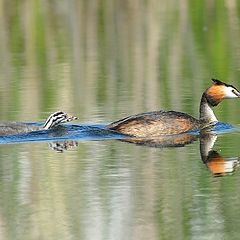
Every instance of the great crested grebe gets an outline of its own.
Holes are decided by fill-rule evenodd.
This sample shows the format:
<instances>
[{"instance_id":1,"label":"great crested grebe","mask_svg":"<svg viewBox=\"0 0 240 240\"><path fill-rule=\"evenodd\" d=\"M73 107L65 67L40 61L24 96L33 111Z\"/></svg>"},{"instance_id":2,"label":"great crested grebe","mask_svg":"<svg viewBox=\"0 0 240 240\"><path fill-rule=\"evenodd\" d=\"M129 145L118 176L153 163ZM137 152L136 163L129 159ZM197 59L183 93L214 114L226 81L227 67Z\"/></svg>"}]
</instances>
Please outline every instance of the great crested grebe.
<instances>
[{"instance_id":1,"label":"great crested grebe","mask_svg":"<svg viewBox=\"0 0 240 240\"><path fill-rule=\"evenodd\" d=\"M212 79L213 83L202 95L199 109L200 115L199 120L185 113L173 111L158 111L142 113L124 118L120 120L114 122L106 126L107 129L113 130L118 132L124 134L136 137L145 137L149 138L154 137L165 135L170 135L183 133L195 130L201 130L210 126L215 125L218 121L212 109L214 107L218 105L223 99L234 98L240 98L240 93L234 86L227 84L215 79Z\"/></svg>"},{"instance_id":2,"label":"great crested grebe","mask_svg":"<svg viewBox=\"0 0 240 240\"><path fill-rule=\"evenodd\" d=\"M15 134L26 133L39 130L45 130L53 128L58 125L62 123L69 122L78 119L77 117L71 116L61 111L59 111L54 113L49 116L44 124L45 125L40 126L32 125L34 124L24 123L13 122L7 123L9 122L4 123L0 123L0 135L11 135Z\"/></svg>"}]
</instances>

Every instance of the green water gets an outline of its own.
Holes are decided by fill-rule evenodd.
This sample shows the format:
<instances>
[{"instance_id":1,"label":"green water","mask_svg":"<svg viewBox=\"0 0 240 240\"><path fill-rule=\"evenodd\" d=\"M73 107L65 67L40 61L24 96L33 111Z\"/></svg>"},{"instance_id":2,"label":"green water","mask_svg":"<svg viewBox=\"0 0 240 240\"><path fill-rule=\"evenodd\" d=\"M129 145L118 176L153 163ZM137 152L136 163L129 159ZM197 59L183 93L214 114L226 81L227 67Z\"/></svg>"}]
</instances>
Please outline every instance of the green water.
<instances>
[{"instance_id":1,"label":"green water","mask_svg":"<svg viewBox=\"0 0 240 240\"><path fill-rule=\"evenodd\" d=\"M134 113L162 109L172 109L198 116L199 100L203 91L210 85L212 76L240 88L239 75L240 53L240 5L238 1L166 1L160 0L138 1L109 1L85 1L1 0L0 8L0 120L5 121L41 122L52 112L60 109L79 117L78 123L99 123L104 124ZM240 231L240 195L239 191L240 171L237 165L234 172L217 177L211 172L211 168L202 162L198 140L184 147L166 149L146 147L115 140L101 141L89 141L84 139L67 151L60 153L53 150L49 143L33 143L0 145L0 239L104 239L138 239L239 239ZM239 133L220 134L213 147L221 156L222 160L230 164L239 157ZM227 100L214 110L219 120L239 127L239 114L240 104L238 100Z\"/></svg>"}]
</instances>

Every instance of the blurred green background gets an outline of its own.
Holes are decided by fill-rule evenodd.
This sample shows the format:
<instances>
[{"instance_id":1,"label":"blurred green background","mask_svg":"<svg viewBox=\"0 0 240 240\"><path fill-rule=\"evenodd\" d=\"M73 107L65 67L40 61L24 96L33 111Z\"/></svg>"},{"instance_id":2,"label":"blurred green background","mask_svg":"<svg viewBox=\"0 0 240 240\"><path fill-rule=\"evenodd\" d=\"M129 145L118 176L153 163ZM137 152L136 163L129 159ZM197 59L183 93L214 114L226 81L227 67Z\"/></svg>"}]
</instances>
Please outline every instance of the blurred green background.
<instances>
[{"instance_id":1,"label":"blurred green background","mask_svg":"<svg viewBox=\"0 0 240 240\"><path fill-rule=\"evenodd\" d=\"M238 41L240 33L239 28L240 3L234 0L224 1L161 1L157 0L141 1L113 1L109 0L101 1L26 0L22 1L16 0L7 1L1 0L0 5L0 73L0 118L6 120L37 120L42 119L50 112L60 109L78 114L82 122L108 121L137 112L158 109L174 109L187 112L197 116L200 95L209 84L212 77L234 84L238 87L240 52ZM220 108L225 110L221 120L233 120L237 110L234 103L229 109L229 102Z\"/></svg>"},{"instance_id":2,"label":"blurred green background","mask_svg":"<svg viewBox=\"0 0 240 240\"><path fill-rule=\"evenodd\" d=\"M199 101L202 93L211 83L212 76L240 88L239 74L240 58L240 2L236 0L183 0L179 1L171 0L87 0L0 0L0 119L18 121L43 121L49 113L60 109L80 117L79 123L107 123L133 113L162 109L172 109L198 116ZM114 141L94 142L82 141L77 149L60 154L50 150L45 143L9 145L0 145L0 239L125 239L238 239L240 234L239 226L240 200L239 187L240 175L239 171L232 176L221 178L214 178L201 161L198 141L184 148L172 149L157 149L137 146ZM239 157L239 134L219 136L216 148L226 158ZM239 125L239 101L224 101L215 111L220 121Z\"/></svg>"}]
</instances>

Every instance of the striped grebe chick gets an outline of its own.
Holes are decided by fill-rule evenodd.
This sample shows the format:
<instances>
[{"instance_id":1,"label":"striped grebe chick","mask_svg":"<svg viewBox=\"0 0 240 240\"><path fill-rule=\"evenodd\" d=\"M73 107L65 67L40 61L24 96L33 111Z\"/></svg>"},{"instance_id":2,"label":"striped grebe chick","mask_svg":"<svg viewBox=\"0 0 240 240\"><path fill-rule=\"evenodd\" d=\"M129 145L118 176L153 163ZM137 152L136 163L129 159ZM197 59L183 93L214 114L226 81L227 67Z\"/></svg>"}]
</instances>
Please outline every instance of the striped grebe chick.
<instances>
[{"instance_id":1,"label":"striped grebe chick","mask_svg":"<svg viewBox=\"0 0 240 240\"><path fill-rule=\"evenodd\" d=\"M158 111L142 113L124 118L120 120L114 122L106 126L107 129L110 129L118 132L124 134L137 137L149 137L147 138L155 137L163 135L170 135L183 133L195 130L201 130L208 127L215 125L218 121L212 109L214 107L218 105L223 99L234 98L240 98L240 93L234 86L227 84L215 79L212 79L213 83L202 95L199 110L200 115L199 120L185 113L173 111Z\"/></svg>"},{"instance_id":2,"label":"striped grebe chick","mask_svg":"<svg viewBox=\"0 0 240 240\"><path fill-rule=\"evenodd\" d=\"M43 125L39 126L27 123L11 122L0 123L0 136L3 135L13 135L22 133L26 133L34 131L51 129L57 126L62 123L69 122L77 119L79 118L66 114L65 112L59 111L58 112L52 113L47 119Z\"/></svg>"}]
</instances>

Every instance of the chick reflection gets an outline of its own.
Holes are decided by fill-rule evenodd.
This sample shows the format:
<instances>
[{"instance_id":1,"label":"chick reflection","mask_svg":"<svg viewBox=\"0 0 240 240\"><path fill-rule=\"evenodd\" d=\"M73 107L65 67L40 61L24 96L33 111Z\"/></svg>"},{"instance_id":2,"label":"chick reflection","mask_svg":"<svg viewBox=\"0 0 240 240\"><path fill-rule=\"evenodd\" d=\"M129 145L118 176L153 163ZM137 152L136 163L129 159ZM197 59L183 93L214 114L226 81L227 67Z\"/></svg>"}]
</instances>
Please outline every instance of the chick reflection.
<instances>
[{"instance_id":1,"label":"chick reflection","mask_svg":"<svg viewBox=\"0 0 240 240\"><path fill-rule=\"evenodd\" d=\"M65 151L72 150L78 147L78 142L74 140L65 140L63 141L54 141L49 143L49 148L57 152L62 153ZM59 137L66 136L68 133L68 129L64 126L57 126L53 131L49 133L49 136L55 137Z\"/></svg>"},{"instance_id":2,"label":"chick reflection","mask_svg":"<svg viewBox=\"0 0 240 240\"><path fill-rule=\"evenodd\" d=\"M78 142L76 141L70 140L66 140L61 142L62 141L50 142L49 145L50 149L51 149L57 152L61 153L65 151L74 149L78 147Z\"/></svg>"},{"instance_id":3,"label":"chick reflection","mask_svg":"<svg viewBox=\"0 0 240 240\"><path fill-rule=\"evenodd\" d=\"M215 176L224 176L224 175L233 173L239 166L240 164L240 159L239 157L229 158L225 158L220 155L217 151L213 150L212 149L217 138L217 136L212 134L201 134L200 137L200 152L203 163L206 164L207 167L211 173Z\"/></svg>"}]
</instances>

